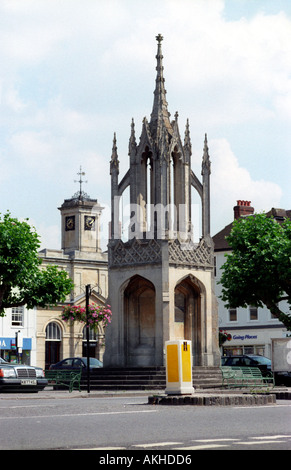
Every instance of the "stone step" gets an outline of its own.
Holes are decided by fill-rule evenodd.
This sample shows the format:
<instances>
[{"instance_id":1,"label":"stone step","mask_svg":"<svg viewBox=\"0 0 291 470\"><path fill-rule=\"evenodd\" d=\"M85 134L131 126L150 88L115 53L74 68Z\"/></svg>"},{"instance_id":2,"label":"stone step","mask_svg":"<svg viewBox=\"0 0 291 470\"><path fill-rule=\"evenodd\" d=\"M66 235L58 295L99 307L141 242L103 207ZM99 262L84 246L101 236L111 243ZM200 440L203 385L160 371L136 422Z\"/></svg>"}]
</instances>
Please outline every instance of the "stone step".
<instances>
[{"instance_id":1,"label":"stone step","mask_svg":"<svg viewBox=\"0 0 291 470\"><path fill-rule=\"evenodd\" d=\"M106 368L98 369L91 374L90 375L90 388L93 390L138 390L155 389L160 390L166 388L166 371L165 367L156 367L134 368L126 367L128 368ZM194 388L202 389L205 388L217 388L222 386L222 379L220 369L215 367L193 367L193 384ZM81 383L81 388L85 389L87 385L87 381L86 377L83 377Z\"/></svg>"}]
</instances>

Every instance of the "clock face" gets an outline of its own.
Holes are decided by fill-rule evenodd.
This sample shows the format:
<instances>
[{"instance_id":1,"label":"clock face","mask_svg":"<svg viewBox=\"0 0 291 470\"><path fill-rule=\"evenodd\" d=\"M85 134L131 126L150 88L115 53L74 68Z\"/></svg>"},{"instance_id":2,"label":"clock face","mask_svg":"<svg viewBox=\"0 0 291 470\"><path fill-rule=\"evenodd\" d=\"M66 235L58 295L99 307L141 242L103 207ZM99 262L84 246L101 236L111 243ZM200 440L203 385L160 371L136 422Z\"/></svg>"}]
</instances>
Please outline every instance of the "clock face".
<instances>
[{"instance_id":1,"label":"clock face","mask_svg":"<svg viewBox=\"0 0 291 470\"><path fill-rule=\"evenodd\" d=\"M65 227L66 231L74 230L75 228L75 216L70 216L66 217L65 223Z\"/></svg>"},{"instance_id":2,"label":"clock face","mask_svg":"<svg viewBox=\"0 0 291 470\"><path fill-rule=\"evenodd\" d=\"M91 216L85 216L85 230L94 230L95 228L95 217Z\"/></svg>"}]
</instances>

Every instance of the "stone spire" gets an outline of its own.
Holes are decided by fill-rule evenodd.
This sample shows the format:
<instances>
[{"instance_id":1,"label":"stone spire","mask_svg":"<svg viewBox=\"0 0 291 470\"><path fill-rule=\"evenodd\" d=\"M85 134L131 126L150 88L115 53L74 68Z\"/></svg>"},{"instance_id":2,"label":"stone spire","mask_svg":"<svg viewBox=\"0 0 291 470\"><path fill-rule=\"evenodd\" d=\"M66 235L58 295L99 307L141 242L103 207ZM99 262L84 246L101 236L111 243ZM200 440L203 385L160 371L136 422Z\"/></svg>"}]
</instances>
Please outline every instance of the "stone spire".
<instances>
[{"instance_id":1,"label":"stone spire","mask_svg":"<svg viewBox=\"0 0 291 470\"><path fill-rule=\"evenodd\" d=\"M150 127L152 135L155 138L157 134L158 128L165 126L168 132L172 135L173 132L170 121L170 114L167 107L168 105L166 99L165 80L163 74L164 67L163 66L163 57L162 53L161 44L163 37L160 33L156 38L158 45L157 53L156 57L157 61L157 68L156 85L154 93L154 100L150 123Z\"/></svg>"},{"instance_id":2,"label":"stone spire","mask_svg":"<svg viewBox=\"0 0 291 470\"><path fill-rule=\"evenodd\" d=\"M189 119L187 119L185 131L184 144L184 149L188 149L191 154L192 148L190 135L189 124Z\"/></svg>"},{"instance_id":3,"label":"stone spire","mask_svg":"<svg viewBox=\"0 0 291 470\"><path fill-rule=\"evenodd\" d=\"M129 141L129 150L128 152L130 156L133 151L135 154L137 146L135 134L135 127L134 120L132 117L131 129L131 133Z\"/></svg>"},{"instance_id":4,"label":"stone spire","mask_svg":"<svg viewBox=\"0 0 291 470\"><path fill-rule=\"evenodd\" d=\"M203 150L202 169L201 171L202 177L202 233L203 237L210 237L210 183L211 165L208 148L207 134L205 134L204 146Z\"/></svg>"},{"instance_id":5,"label":"stone spire","mask_svg":"<svg viewBox=\"0 0 291 470\"><path fill-rule=\"evenodd\" d=\"M113 143L111 159L110 164L110 174L112 175L113 172L119 173L119 163L117 151L116 134L114 133Z\"/></svg>"},{"instance_id":6,"label":"stone spire","mask_svg":"<svg viewBox=\"0 0 291 470\"><path fill-rule=\"evenodd\" d=\"M210 161L208 147L207 134L205 134L204 147L203 151L202 168L201 174L203 175L212 173L211 172L211 163Z\"/></svg>"}]
</instances>

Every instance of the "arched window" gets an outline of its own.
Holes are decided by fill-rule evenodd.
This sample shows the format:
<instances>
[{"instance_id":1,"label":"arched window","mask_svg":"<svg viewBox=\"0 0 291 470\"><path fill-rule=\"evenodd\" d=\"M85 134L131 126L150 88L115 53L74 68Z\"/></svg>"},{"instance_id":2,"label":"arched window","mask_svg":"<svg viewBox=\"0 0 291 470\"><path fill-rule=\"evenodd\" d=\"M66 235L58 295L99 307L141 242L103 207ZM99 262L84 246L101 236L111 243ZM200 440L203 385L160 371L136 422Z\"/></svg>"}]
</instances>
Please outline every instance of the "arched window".
<instances>
[{"instance_id":1,"label":"arched window","mask_svg":"<svg viewBox=\"0 0 291 470\"><path fill-rule=\"evenodd\" d=\"M45 368L48 369L50 365L60 361L60 356L62 341L61 327L55 322L50 322L46 328L45 351Z\"/></svg>"},{"instance_id":2,"label":"arched window","mask_svg":"<svg viewBox=\"0 0 291 470\"><path fill-rule=\"evenodd\" d=\"M61 330L58 324L54 322L52 322L48 324L46 328L46 340L55 341L61 341L62 337L61 336Z\"/></svg>"}]
</instances>

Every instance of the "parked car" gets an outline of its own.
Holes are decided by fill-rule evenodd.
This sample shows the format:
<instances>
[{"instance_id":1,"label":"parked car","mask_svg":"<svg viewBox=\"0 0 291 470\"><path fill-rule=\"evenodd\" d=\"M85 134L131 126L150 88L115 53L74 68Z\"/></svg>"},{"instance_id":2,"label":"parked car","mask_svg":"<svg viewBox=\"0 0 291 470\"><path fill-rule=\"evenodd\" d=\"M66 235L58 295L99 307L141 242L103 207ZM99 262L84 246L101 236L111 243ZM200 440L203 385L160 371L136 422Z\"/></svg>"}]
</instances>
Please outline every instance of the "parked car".
<instances>
[{"instance_id":1,"label":"parked car","mask_svg":"<svg viewBox=\"0 0 291 470\"><path fill-rule=\"evenodd\" d=\"M221 361L221 366L232 366L259 367L261 371L263 376L268 376L272 371L271 364L271 360L263 356L248 354L250 355L230 356L222 356ZM274 372L275 385L280 385L291 386L291 372Z\"/></svg>"},{"instance_id":2,"label":"parked car","mask_svg":"<svg viewBox=\"0 0 291 470\"><path fill-rule=\"evenodd\" d=\"M221 366L228 366L251 367L259 367L262 373L262 375L267 376L272 372L271 365L271 360L268 358L263 356L250 354L248 355L226 356L222 356L221 361Z\"/></svg>"},{"instance_id":3,"label":"parked car","mask_svg":"<svg viewBox=\"0 0 291 470\"><path fill-rule=\"evenodd\" d=\"M44 372L41 368L25 365L15 363L11 363L7 362L0 357L0 392L5 391L30 391L37 392L44 389L44 388L48 383L44 376Z\"/></svg>"},{"instance_id":4,"label":"parked car","mask_svg":"<svg viewBox=\"0 0 291 470\"><path fill-rule=\"evenodd\" d=\"M55 364L50 365L49 369L52 370L56 369L65 370L71 370L82 369L82 373L86 374L87 368L87 357L75 357L71 358L67 358ZM92 372L96 369L103 367L103 363L97 359L92 357L90 357L89 362L90 371Z\"/></svg>"},{"instance_id":5,"label":"parked car","mask_svg":"<svg viewBox=\"0 0 291 470\"><path fill-rule=\"evenodd\" d=\"M286 371L282 371L280 372L276 372L274 373L276 386L277 385L284 385L290 387L291 387L291 372Z\"/></svg>"}]
</instances>

